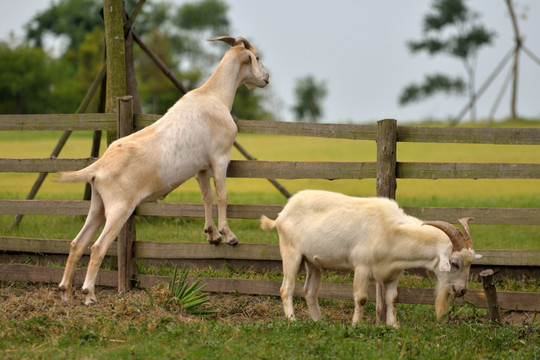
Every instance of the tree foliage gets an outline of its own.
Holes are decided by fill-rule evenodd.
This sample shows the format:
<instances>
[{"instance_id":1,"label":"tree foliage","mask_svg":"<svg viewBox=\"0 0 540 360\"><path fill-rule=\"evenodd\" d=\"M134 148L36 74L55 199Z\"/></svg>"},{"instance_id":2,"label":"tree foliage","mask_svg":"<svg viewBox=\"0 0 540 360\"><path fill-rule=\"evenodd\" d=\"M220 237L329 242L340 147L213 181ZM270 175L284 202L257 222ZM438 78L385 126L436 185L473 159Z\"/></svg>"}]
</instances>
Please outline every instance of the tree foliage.
<instances>
[{"instance_id":1,"label":"tree foliage","mask_svg":"<svg viewBox=\"0 0 540 360\"><path fill-rule=\"evenodd\" d=\"M411 41L407 44L410 51L414 53L424 51L431 55L446 54L458 58L463 64L466 70L468 78L468 84L460 78L452 78L441 73L431 76L426 76L423 84L418 85L414 84L407 86L399 97L399 102L403 105L426 98L440 92L462 94L468 85L470 96L474 96L474 81L478 51L481 47L491 44L495 34L478 22L479 15L468 7L465 0L434 0L432 4L432 12L426 14L423 20L423 38L418 41Z\"/></svg>"},{"instance_id":2,"label":"tree foliage","mask_svg":"<svg viewBox=\"0 0 540 360\"><path fill-rule=\"evenodd\" d=\"M0 42L0 113L29 113L41 110L44 104L48 106L46 101L50 89L54 84L54 79L52 75L52 71L53 65L48 55L42 50L38 48L32 47L27 44L18 44L14 46L10 46L7 42ZM14 39L8 42L13 44Z\"/></svg>"},{"instance_id":3,"label":"tree foliage","mask_svg":"<svg viewBox=\"0 0 540 360\"><path fill-rule=\"evenodd\" d=\"M292 109L295 115L297 121L318 122L323 114L323 109L321 104L327 94L327 90L325 82L317 82L312 75L308 75L297 80L296 85L294 90L296 102Z\"/></svg>"},{"instance_id":4,"label":"tree foliage","mask_svg":"<svg viewBox=\"0 0 540 360\"><path fill-rule=\"evenodd\" d=\"M0 76L0 87L1 91L0 108L1 112L67 113L74 112L104 62L102 0L56 0L46 9L36 14L25 27L27 40L16 46L1 45L2 69ZM147 0L136 20L134 30L188 89L197 87L208 77L226 48L205 43L206 38L230 33L230 22L227 15L228 7L223 0L195 0L179 5L167 1ZM183 95L170 82L136 44L134 48L136 73L144 112L163 113ZM270 114L262 108L268 93L238 90L233 113L240 117L253 119L268 118ZM48 48L51 43L57 44L59 40L64 46L53 54ZM137 1L125 1L126 11L130 15ZM93 103L88 111L95 111L96 107ZM31 100L26 94L34 94Z\"/></svg>"}]
</instances>

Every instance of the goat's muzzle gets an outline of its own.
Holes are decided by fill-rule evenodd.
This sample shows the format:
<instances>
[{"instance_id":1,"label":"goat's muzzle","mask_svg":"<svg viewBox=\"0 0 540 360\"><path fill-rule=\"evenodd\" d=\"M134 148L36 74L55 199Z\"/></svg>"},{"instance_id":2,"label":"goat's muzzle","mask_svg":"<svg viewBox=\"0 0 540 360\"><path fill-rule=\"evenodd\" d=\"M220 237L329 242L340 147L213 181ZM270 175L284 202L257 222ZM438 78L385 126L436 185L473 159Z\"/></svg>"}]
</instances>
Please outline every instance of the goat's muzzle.
<instances>
[{"instance_id":1,"label":"goat's muzzle","mask_svg":"<svg viewBox=\"0 0 540 360\"><path fill-rule=\"evenodd\" d=\"M467 290L467 289L464 288L458 291L453 287L452 287L454 294L457 297L462 297L466 294Z\"/></svg>"}]
</instances>

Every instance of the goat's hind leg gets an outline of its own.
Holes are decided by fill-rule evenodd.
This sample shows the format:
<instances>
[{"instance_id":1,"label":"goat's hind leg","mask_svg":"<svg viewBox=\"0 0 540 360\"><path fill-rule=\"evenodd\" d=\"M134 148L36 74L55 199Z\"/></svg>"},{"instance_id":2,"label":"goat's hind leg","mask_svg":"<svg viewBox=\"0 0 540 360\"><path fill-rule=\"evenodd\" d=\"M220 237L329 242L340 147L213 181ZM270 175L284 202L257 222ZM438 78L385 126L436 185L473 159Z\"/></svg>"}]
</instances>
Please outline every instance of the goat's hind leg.
<instances>
[{"instance_id":1,"label":"goat's hind leg","mask_svg":"<svg viewBox=\"0 0 540 360\"><path fill-rule=\"evenodd\" d=\"M204 204L205 214L205 221L204 230L207 235L207 239L210 244L215 245L219 244L221 242L222 238L213 220L212 213L213 196L213 192L210 183L210 178L211 174L210 170L201 170L196 174L196 178L201 192L201 196Z\"/></svg>"},{"instance_id":2,"label":"goat's hind leg","mask_svg":"<svg viewBox=\"0 0 540 360\"><path fill-rule=\"evenodd\" d=\"M91 248L91 254L85 281L82 289L85 296L85 304L88 305L95 303L97 300L95 294L95 284L100 266L107 251L107 250L118 235L122 227L135 209L135 205L131 206L118 204L115 206L110 206L111 211L107 215L105 225L102 232L99 237Z\"/></svg>"},{"instance_id":3,"label":"goat's hind leg","mask_svg":"<svg viewBox=\"0 0 540 360\"><path fill-rule=\"evenodd\" d=\"M295 320L293 304L293 298L296 282L296 278L302 261L302 257L300 254L296 254L293 249L284 249L280 247L283 267L283 280L280 292L284 308L285 317L291 320Z\"/></svg>"},{"instance_id":4,"label":"goat's hind leg","mask_svg":"<svg viewBox=\"0 0 540 360\"><path fill-rule=\"evenodd\" d=\"M94 190L92 194L92 199L89 212L83 227L70 245L70 250L63 276L59 286L62 293L62 299L66 301L71 299L72 282L75 272L76 266L88 245L100 227L105 221L103 204L100 196Z\"/></svg>"},{"instance_id":5,"label":"goat's hind leg","mask_svg":"<svg viewBox=\"0 0 540 360\"><path fill-rule=\"evenodd\" d=\"M322 269L306 261L305 263L306 271L306 281L303 290L304 296L306 300L312 319L316 321L320 320L321 316L321 313L317 297L322 280Z\"/></svg>"}]
</instances>

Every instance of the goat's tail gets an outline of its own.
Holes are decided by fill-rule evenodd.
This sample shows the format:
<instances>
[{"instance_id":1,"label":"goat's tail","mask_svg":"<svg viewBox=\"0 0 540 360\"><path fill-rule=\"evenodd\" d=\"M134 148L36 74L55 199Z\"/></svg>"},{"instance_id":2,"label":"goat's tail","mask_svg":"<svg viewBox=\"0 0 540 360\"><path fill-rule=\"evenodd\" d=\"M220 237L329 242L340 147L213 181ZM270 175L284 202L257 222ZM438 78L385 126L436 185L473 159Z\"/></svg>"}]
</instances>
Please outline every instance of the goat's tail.
<instances>
[{"instance_id":1,"label":"goat's tail","mask_svg":"<svg viewBox=\"0 0 540 360\"><path fill-rule=\"evenodd\" d=\"M264 215L262 215L260 219L261 223L261 229L265 231L269 231L275 229L276 227L275 221L270 219Z\"/></svg>"},{"instance_id":2,"label":"goat's tail","mask_svg":"<svg viewBox=\"0 0 540 360\"><path fill-rule=\"evenodd\" d=\"M71 171L63 172L59 173L57 178L55 180L58 182L68 183L85 182L90 182L91 174L91 170L90 172L88 167L77 171Z\"/></svg>"}]
</instances>

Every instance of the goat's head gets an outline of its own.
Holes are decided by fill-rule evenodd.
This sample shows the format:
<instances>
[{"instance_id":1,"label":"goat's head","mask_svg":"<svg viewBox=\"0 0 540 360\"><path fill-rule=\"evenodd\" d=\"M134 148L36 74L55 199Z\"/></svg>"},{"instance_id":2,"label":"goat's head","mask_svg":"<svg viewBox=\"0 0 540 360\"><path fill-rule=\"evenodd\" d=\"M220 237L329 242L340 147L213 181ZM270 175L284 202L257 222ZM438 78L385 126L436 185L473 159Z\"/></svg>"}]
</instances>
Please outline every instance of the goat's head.
<instances>
[{"instance_id":1,"label":"goat's head","mask_svg":"<svg viewBox=\"0 0 540 360\"><path fill-rule=\"evenodd\" d=\"M253 45L244 38L240 36L236 37L224 36L208 39L208 41L222 41L232 46L231 51L235 51L239 55L242 66L240 73L240 82L246 85L250 89L254 87L262 88L268 85L269 81L269 74L268 72L260 60L258 52Z\"/></svg>"},{"instance_id":2,"label":"goat's head","mask_svg":"<svg viewBox=\"0 0 540 360\"><path fill-rule=\"evenodd\" d=\"M463 226L464 234L456 227L449 223L441 221L430 221L424 222L424 225L431 225L443 231L448 237L452 244L452 251L450 255L444 254L440 255L438 270L436 273L438 279L436 299L435 303L437 319L440 319L448 309L452 295L462 297L466 293L470 267L474 259L478 259L482 257L474 252L470 231L467 223L474 218L463 218L458 221Z\"/></svg>"}]
</instances>

